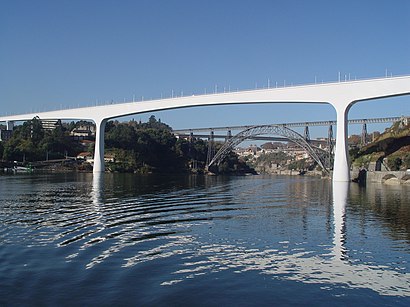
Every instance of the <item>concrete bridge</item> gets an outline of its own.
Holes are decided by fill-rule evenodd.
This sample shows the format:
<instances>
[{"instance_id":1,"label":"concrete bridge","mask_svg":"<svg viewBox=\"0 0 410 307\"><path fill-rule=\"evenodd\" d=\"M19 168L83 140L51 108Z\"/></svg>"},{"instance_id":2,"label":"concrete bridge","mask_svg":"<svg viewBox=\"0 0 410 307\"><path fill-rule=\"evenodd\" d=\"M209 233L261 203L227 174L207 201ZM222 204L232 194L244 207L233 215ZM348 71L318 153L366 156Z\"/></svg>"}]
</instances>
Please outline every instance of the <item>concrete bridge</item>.
<instances>
[{"instance_id":1,"label":"concrete bridge","mask_svg":"<svg viewBox=\"0 0 410 307\"><path fill-rule=\"evenodd\" d=\"M276 88L272 88L194 96L172 98L140 102L136 102L81 108L0 117L0 122L6 122L9 128L14 121L21 121L30 120L37 116L41 119L82 120L93 120L96 125L96 138L93 173L99 173L104 171L104 129L107 121L114 118L135 114L164 110L201 106L211 106L237 104L292 103L303 103L330 104L335 108L337 116L337 126L335 160L333 170L333 182L346 182L350 180L347 141L347 123L349 110L356 102L410 94L410 76L327 83Z\"/></svg>"}]
</instances>

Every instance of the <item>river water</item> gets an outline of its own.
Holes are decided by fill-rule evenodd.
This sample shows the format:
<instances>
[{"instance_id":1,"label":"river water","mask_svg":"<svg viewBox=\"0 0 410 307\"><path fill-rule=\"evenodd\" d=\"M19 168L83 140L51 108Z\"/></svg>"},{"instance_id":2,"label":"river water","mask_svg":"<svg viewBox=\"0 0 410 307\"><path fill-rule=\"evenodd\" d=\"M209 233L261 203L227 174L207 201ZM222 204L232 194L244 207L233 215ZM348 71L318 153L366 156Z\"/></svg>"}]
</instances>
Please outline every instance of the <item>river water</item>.
<instances>
[{"instance_id":1,"label":"river water","mask_svg":"<svg viewBox=\"0 0 410 307\"><path fill-rule=\"evenodd\" d=\"M142 176L130 174L103 174L40 174L0 176L0 306L24 305L113 306L278 306L297 305L320 306L372 305L410 306L410 186L369 185L363 189L355 184L334 184L330 181L311 177L265 176L226 177L198 176Z\"/></svg>"}]
</instances>

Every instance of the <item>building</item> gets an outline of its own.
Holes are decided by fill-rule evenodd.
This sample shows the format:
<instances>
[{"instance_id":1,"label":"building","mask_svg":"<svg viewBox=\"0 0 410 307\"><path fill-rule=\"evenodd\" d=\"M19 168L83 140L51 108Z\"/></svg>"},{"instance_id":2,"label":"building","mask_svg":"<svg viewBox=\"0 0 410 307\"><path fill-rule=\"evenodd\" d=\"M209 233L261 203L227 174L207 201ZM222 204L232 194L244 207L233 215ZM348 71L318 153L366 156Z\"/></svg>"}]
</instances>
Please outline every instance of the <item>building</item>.
<instances>
[{"instance_id":1,"label":"building","mask_svg":"<svg viewBox=\"0 0 410 307\"><path fill-rule=\"evenodd\" d=\"M40 119L42 126L44 130L53 130L57 128L57 127L62 125L61 120L44 120Z\"/></svg>"},{"instance_id":2,"label":"building","mask_svg":"<svg viewBox=\"0 0 410 307\"><path fill-rule=\"evenodd\" d=\"M12 135L12 130L1 130L0 128L0 141L6 141L10 139Z\"/></svg>"},{"instance_id":3,"label":"building","mask_svg":"<svg viewBox=\"0 0 410 307\"><path fill-rule=\"evenodd\" d=\"M76 139L80 140L95 137L95 125L91 123L87 123L89 124L83 124L78 127L77 127L70 132L70 135Z\"/></svg>"}]
</instances>

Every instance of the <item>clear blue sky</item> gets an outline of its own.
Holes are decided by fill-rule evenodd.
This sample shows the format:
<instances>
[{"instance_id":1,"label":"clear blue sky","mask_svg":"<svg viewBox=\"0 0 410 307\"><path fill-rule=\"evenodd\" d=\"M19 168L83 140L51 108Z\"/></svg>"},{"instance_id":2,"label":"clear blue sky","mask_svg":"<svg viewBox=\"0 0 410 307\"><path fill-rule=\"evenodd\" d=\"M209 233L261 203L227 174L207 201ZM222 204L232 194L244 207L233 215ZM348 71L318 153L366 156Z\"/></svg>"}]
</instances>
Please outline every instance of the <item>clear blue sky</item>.
<instances>
[{"instance_id":1,"label":"clear blue sky","mask_svg":"<svg viewBox=\"0 0 410 307\"><path fill-rule=\"evenodd\" d=\"M245 89L266 86L269 78L271 85L296 84L337 80L338 73L355 78L383 77L386 73L396 75L410 74L410 0L348 0L342 1L320 0L251 0L247 1L199 0L173 0L120 1L108 0L14 1L0 0L0 114L17 113L91 105L96 103L137 99L146 99L170 96L172 91L176 94L196 94L213 91L216 85L220 91L231 89ZM289 105L281 104L198 108L160 112L153 114L176 129L192 127L293 122L336 119L331 106L317 105ZM358 104L351 109L350 118L410 115L410 96ZM151 114L133 116L145 121Z\"/></svg>"}]
</instances>

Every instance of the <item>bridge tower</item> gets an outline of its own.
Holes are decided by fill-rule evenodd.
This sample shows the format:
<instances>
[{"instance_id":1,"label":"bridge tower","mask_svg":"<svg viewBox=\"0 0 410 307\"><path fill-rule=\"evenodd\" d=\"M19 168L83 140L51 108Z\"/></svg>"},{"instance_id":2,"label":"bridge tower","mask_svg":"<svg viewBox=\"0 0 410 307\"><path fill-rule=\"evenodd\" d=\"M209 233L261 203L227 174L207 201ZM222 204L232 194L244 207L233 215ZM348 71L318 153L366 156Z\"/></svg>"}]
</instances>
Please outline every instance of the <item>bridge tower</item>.
<instances>
[{"instance_id":1,"label":"bridge tower","mask_svg":"<svg viewBox=\"0 0 410 307\"><path fill-rule=\"evenodd\" d=\"M192 158L192 150L194 138L193 132L191 130L188 140L188 154L189 158L193 159Z\"/></svg>"},{"instance_id":2,"label":"bridge tower","mask_svg":"<svg viewBox=\"0 0 410 307\"><path fill-rule=\"evenodd\" d=\"M306 125L304 131L304 137L307 142L311 141L310 140L310 136L309 129L308 125Z\"/></svg>"},{"instance_id":3,"label":"bridge tower","mask_svg":"<svg viewBox=\"0 0 410 307\"><path fill-rule=\"evenodd\" d=\"M329 153L329 157L328 164L329 162L329 167L332 167L333 163L333 157L334 145L333 138L334 140L333 131L333 127L331 123L330 124L328 130L328 135L327 142Z\"/></svg>"},{"instance_id":4,"label":"bridge tower","mask_svg":"<svg viewBox=\"0 0 410 307\"><path fill-rule=\"evenodd\" d=\"M212 130L208 139L208 149L206 165L209 165L215 155L215 146L214 135L214 131Z\"/></svg>"},{"instance_id":5,"label":"bridge tower","mask_svg":"<svg viewBox=\"0 0 410 307\"><path fill-rule=\"evenodd\" d=\"M367 124L365 120L362 127L361 141L361 145L363 146L367 144L368 137L367 128Z\"/></svg>"},{"instance_id":6,"label":"bridge tower","mask_svg":"<svg viewBox=\"0 0 410 307\"><path fill-rule=\"evenodd\" d=\"M332 124L330 124L328 130L328 134L327 143L329 150L330 153L332 153L334 148L334 144L333 139L334 139L333 132L333 128Z\"/></svg>"},{"instance_id":7,"label":"bridge tower","mask_svg":"<svg viewBox=\"0 0 410 307\"><path fill-rule=\"evenodd\" d=\"M230 141L228 140L232 138L232 134L231 130L228 130L226 139L224 140L226 141Z\"/></svg>"}]
</instances>

